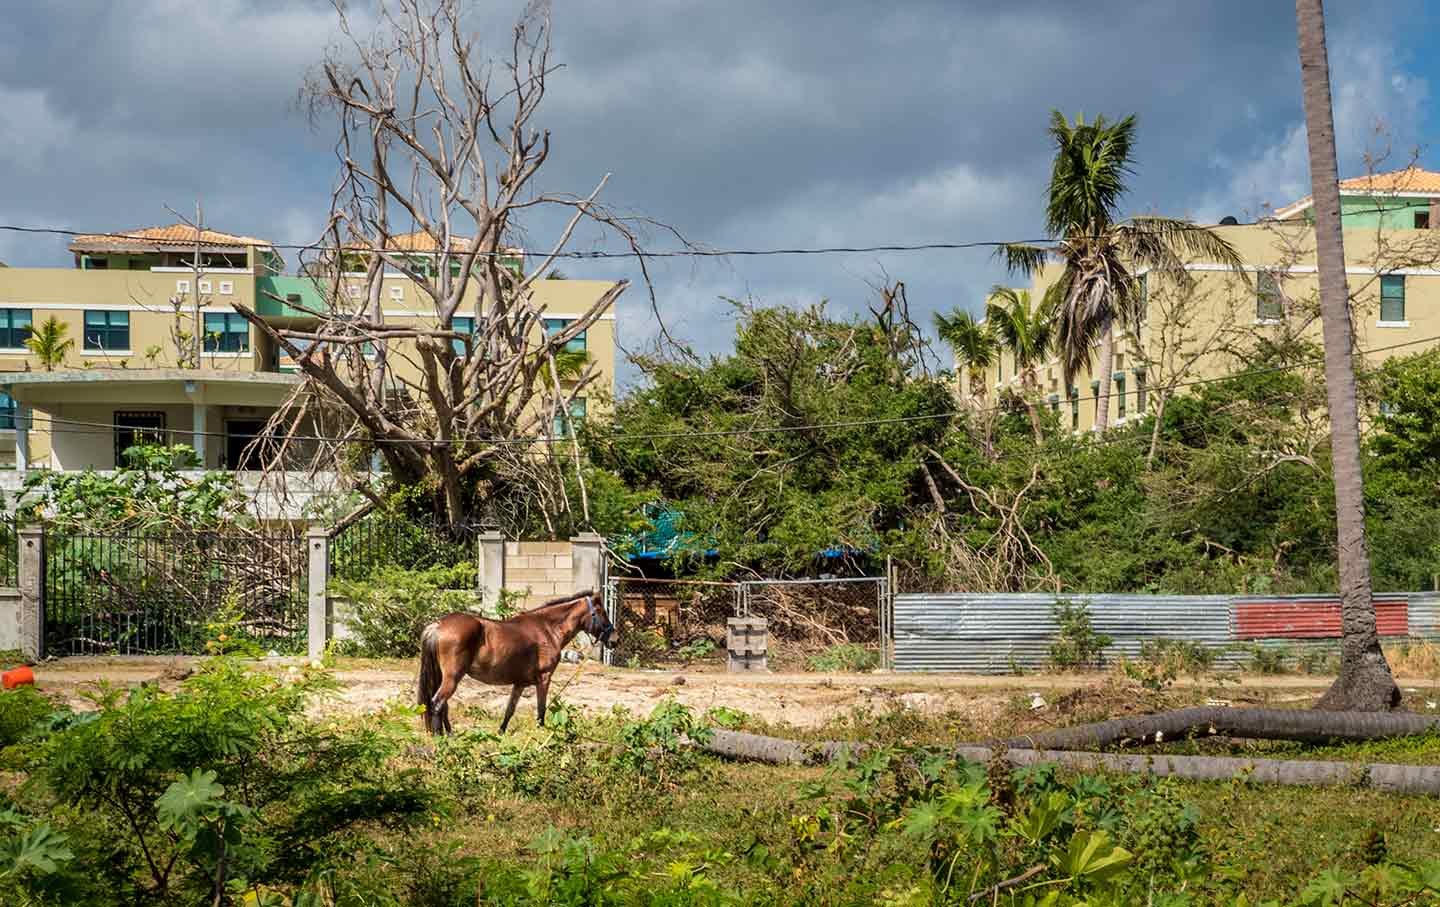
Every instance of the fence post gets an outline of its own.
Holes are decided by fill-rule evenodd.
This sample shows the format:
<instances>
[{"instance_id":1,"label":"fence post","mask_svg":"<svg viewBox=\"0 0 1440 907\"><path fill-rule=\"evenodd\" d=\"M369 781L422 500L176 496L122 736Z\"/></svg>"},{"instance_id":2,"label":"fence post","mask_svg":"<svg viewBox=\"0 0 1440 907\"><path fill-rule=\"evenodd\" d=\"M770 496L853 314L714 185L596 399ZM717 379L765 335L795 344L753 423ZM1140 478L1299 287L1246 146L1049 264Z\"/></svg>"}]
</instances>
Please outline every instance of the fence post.
<instances>
[{"instance_id":1,"label":"fence post","mask_svg":"<svg viewBox=\"0 0 1440 907\"><path fill-rule=\"evenodd\" d=\"M329 534L325 527L312 525L306 531L306 548L308 556L308 655L311 660L317 661L323 658L326 649L329 612L328 601Z\"/></svg>"},{"instance_id":2,"label":"fence post","mask_svg":"<svg viewBox=\"0 0 1440 907\"><path fill-rule=\"evenodd\" d=\"M479 534L477 538L477 579L482 606L492 610L498 606L500 595L505 583L505 566L504 535L498 531L487 531Z\"/></svg>"},{"instance_id":3,"label":"fence post","mask_svg":"<svg viewBox=\"0 0 1440 907\"><path fill-rule=\"evenodd\" d=\"M570 539L572 565L572 587L575 592L591 590L599 595L603 590L602 561L604 538L596 533L582 533Z\"/></svg>"},{"instance_id":4,"label":"fence post","mask_svg":"<svg viewBox=\"0 0 1440 907\"><path fill-rule=\"evenodd\" d=\"M41 526L27 526L17 529L17 548L16 581L18 597L14 604L13 619L8 613L0 623L6 638L0 648L18 648L27 658L38 659L43 653L44 557L44 532Z\"/></svg>"}]
</instances>

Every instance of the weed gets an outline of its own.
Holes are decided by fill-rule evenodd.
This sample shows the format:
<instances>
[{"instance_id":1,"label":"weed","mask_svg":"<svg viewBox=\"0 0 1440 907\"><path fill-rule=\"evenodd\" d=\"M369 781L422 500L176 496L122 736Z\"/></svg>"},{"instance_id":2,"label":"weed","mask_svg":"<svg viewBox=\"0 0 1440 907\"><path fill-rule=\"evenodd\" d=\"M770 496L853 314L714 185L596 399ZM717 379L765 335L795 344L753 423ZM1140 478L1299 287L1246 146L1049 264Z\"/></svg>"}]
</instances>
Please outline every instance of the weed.
<instances>
[{"instance_id":1,"label":"weed","mask_svg":"<svg viewBox=\"0 0 1440 907\"><path fill-rule=\"evenodd\" d=\"M1089 607L1083 602L1076 603L1066 599L1058 599L1052 607L1051 616L1057 628L1056 637L1050 648L1050 659L1052 666L1058 669L1097 667L1102 663L1104 650L1112 644L1113 640L1110 636L1094 632Z\"/></svg>"},{"instance_id":2,"label":"weed","mask_svg":"<svg viewBox=\"0 0 1440 907\"><path fill-rule=\"evenodd\" d=\"M877 652L862 645L851 643L847 643L830 647L823 652L808 658L806 664L807 670L814 672L831 673L858 673L872 670L879 664L879 656Z\"/></svg>"}]
</instances>

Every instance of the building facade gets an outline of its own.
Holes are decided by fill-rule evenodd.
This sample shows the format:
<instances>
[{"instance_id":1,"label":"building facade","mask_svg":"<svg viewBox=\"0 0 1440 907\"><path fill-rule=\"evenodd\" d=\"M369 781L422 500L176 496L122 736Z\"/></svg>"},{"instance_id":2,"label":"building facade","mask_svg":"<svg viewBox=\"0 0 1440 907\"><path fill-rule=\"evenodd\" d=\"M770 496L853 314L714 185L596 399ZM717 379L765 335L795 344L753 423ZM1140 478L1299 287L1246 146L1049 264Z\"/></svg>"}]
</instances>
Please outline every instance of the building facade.
<instances>
[{"instance_id":1,"label":"building facade","mask_svg":"<svg viewBox=\"0 0 1440 907\"><path fill-rule=\"evenodd\" d=\"M1236 249L1245 265L1239 273L1217 262L1194 260L1186 262L1187 282L1139 270L1137 275L1145 301L1142 323L1116 333L1109 399L1109 425L1119 425L1152 412L1158 393L1175 393L1190 383L1243 371L1260 340L1289 336L1321 341L1314 231L1308 198L1282 209L1259 223L1208 226ZM1342 182L1342 219L1357 350L1360 361L1370 365L1440 345L1440 174L1412 169ZM1059 415L1061 424L1079 432L1094 428L1101 393L1097 346L1090 367L1066 385L1058 357L1036 369L1040 402ZM1004 350L982 375L957 362L962 397L993 404L1006 392L1024 390L1013 355ZM1051 264L1037 274L1029 290L1036 306L1059 276L1060 267Z\"/></svg>"},{"instance_id":2,"label":"building facade","mask_svg":"<svg viewBox=\"0 0 1440 907\"><path fill-rule=\"evenodd\" d=\"M0 468L75 470L116 468L126 447L140 439L193 446L207 468L250 470L244 449L301 382L293 362L235 310L237 305L251 308L274 326L304 329L318 323L314 312L325 311L329 291L319 278L285 275L282 255L266 240L177 225L74 238L72 268L0 268ZM577 401L572 415L582 418L614 393L614 311L608 311L566 346L596 367L598 378ZM533 303L544 309L538 332L562 330L614 286L606 281L544 279L535 281ZM383 310L387 321L434 324L434 308L412 279L389 271L384 275ZM197 363L193 352L197 318L202 339ZM456 330L473 329L473 317L455 319ZM573 421L557 419L554 429L566 434ZM57 325L63 326L64 350L54 342Z\"/></svg>"}]
</instances>

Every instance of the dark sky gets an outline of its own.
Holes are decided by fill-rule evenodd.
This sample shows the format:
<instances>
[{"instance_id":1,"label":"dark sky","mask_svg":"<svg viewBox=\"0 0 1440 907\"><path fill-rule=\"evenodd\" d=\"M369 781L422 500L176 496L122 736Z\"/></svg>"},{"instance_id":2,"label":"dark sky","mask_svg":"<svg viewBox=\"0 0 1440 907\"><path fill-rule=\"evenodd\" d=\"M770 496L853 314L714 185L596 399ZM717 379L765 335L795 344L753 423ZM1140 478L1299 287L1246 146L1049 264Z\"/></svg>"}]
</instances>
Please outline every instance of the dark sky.
<instances>
[{"instance_id":1,"label":"dark sky","mask_svg":"<svg viewBox=\"0 0 1440 907\"><path fill-rule=\"evenodd\" d=\"M553 132L555 151L541 182L544 189L584 193L610 171L609 201L675 225L690 238L713 247L852 245L1033 238L1039 233L1050 153L1045 130L1050 112L1138 116L1137 169L1127 208L1212 220L1306 195L1307 173L1292 3L1275 0L1028 2L728 2L555 0L556 57L566 68L553 78L541 122ZM212 227L287 242L310 242L323 222L335 170L330 137L296 112L295 97L304 71L337 36L330 4L308 0L157 0L12 2L0 14L0 223L106 230L170 222L165 205L188 211L200 197ZM860 311L881 273L905 280L917 311L979 306L988 287L1005 276L984 251L660 262L654 271L662 310L672 331L707 351L725 347L733 329L723 296L797 305L826 297L837 310ZM1421 49L1436 17L1421 2L1334 0L1327 5L1342 175L1364 172L1363 152L1388 145L1397 167L1425 148L1436 126L1427 106L1434 67ZM65 264L64 239L0 233L0 259L18 267ZM655 331L647 300L637 289L621 302L622 341L636 346ZM480 25L513 21L518 2L475 3ZM633 265L571 264L569 276L638 276Z\"/></svg>"}]
</instances>

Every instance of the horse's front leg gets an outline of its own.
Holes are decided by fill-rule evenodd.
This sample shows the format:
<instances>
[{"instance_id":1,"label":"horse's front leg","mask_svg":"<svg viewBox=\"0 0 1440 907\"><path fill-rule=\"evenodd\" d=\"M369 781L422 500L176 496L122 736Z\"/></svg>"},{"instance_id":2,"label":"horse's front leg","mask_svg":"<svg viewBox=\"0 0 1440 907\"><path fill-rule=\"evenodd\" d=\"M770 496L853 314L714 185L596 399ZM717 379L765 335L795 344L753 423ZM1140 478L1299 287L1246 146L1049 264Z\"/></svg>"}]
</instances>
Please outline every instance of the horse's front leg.
<instances>
[{"instance_id":1,"label":"horse's front leg","mask_svg":"<svg viewBox=\"0 0 1440 907\"><path fill-rule=\"evenodd\" d=\"M547 702L548 690L554 673L544 673L539 675L536 682L537 721L540 726L544 727Z\"/></svg>"},{"instance_id":2,"label":"horse's front leg","mask_svg":"<svg viewBox=\"0 0 1440 907\"><path fill-rule=\"evenodd\" d=\"M506 708L505 712L499 727L500 733L504 733L513 715L523 691L523 685L519 684L515 684L512 689Z\"/></svg>"}]
</instances>

